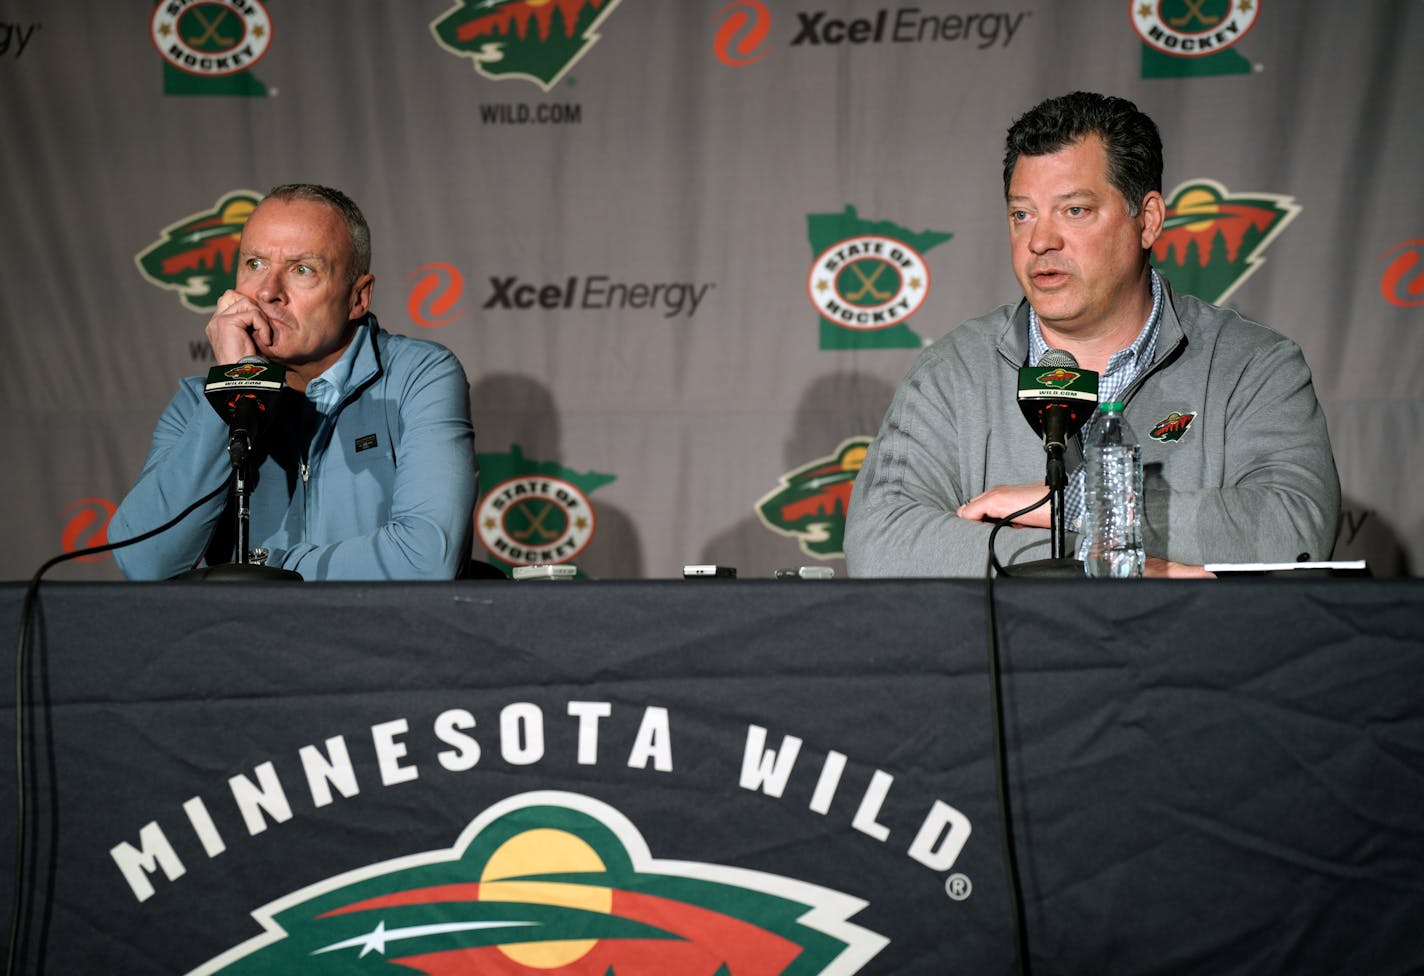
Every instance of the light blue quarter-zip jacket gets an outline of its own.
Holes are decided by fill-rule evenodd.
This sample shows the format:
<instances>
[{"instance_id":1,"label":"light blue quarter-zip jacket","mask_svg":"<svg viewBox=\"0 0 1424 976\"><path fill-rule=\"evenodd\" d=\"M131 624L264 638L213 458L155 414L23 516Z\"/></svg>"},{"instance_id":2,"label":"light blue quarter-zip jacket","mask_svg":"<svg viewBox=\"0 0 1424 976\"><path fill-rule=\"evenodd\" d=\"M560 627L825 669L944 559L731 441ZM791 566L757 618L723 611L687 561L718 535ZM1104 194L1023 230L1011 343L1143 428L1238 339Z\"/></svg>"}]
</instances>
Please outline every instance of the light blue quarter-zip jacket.
<instances>
[{"instance_id":1,"label":"light blue quarter-zip jacket","mask_svg":"<svg viewBox=\"0 0 1424 976\"><path fill-rule=\"evenodd\" d=\"M249 539L251 548L267 550L266 564L296 571L306 580L453 579L468 559L478 479L465 373L454 355L439 344L383 332L373 316L366 316L339 362L309 385L306 396L287 389L273 426L258 439L251 458ZM204 377L187 377L159 419L142 473L110 521L108 536L114 543L154 529L229 480L228 425L204 398ZM228 493L222 493L149 541L115 551L116 562L129 580L164 580L201 564L232 561L233 514Z\"/></svg>"}]
</instances>

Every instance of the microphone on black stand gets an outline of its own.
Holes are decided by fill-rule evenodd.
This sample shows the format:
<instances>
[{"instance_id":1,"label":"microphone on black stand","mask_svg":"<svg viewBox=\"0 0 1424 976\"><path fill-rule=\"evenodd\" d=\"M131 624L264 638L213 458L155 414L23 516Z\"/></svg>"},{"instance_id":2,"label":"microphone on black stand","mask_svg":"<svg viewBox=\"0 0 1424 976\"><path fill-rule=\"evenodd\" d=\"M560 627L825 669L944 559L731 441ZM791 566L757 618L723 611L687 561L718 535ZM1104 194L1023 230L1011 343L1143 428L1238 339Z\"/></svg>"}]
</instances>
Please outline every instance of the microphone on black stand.
<instances>
[{"instance_id":1,"label":"microphone on black stand","mask_svg":"<svg viewBox=\"0 0 1424 976\"><path fill-rule=\"evenodd\" d=\"M1027 421L1043 438L1046 461L1045 483L1050 492L1050 558L1016 565L1005 575L1047 577L1080 577L1084 575L1083 563L1066 554L1066 529L1063 502L1067 481L1064 455L1068 438L1081 429L1095 410L1097 402L1098 377L1095 372L1079 368L1075 356L1063 350L1050 349L1041 358L1037 366L1026 366L1019 370L1018 403Z\"/></svg>"},{"instance_id":2,"label":"microphone on black stand","mask_svg":"<svg viewBox=\"0 0 1424 976\"><path fill-rule=\"evenodd\" d=\"M251 563L249 547L249 457L258 436L267 428L276 412L285 382L285 368L255 356L245 356L238 363L214 366L210 369L204 387L204 393L209 403L230 428L228 447L234 477L235 541L235 559L233 563L197 568L175 578L182 580L203 579L239 580L302 580L301 575L293 571Z\"/></svg>"},{"instance_id":3,"label":"microphone on black stand","mask_svg":"<svg viewBox=\"0 0 1424 976\"><path fill-rule=\"evenodd\" d=\"M230 425L229 451L235 466L245 461L245 455L274 414L285 382L285 368L273 365L256 355L243 357L238 363L211 367L204 388L205 396L219 416Z\"/></svg>"}]
</instances>

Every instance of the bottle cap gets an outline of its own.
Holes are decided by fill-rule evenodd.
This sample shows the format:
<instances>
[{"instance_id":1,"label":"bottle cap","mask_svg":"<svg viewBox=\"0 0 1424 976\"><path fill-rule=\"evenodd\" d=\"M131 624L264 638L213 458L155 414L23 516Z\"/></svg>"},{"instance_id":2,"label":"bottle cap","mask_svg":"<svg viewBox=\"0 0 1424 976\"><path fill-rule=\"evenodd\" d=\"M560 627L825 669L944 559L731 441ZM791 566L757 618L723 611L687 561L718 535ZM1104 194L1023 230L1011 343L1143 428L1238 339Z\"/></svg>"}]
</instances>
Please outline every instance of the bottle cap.
<instances>
[{"instance_id":1,"label":"bottle cap","mask_svg":"<svg viewBox=\"0 0 1424 976\"><path fill-rule=\"evenodd\" d=\"M1099 404L1099 412L1105 413L1113 411L1122 412L1124 404L1120 401L1108 401Z\"/></svg>"}]
</instances>

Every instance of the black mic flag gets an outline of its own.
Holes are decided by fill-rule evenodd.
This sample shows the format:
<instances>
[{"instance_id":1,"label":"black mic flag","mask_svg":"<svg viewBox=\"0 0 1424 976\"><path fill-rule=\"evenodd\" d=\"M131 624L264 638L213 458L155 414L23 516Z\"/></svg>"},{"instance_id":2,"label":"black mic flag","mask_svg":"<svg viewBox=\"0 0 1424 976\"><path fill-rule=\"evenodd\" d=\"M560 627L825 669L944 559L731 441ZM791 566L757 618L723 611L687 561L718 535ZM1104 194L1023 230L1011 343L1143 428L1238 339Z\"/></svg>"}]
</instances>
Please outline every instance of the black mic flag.
<instances>
[{"instance_id":1,"label":"black mic flag","mask_svg":"<svg viewBox=\"0 0 1424 976\"><path fill-rule=\"evenodd\" d=\"M204 387L205 397L217 413L229 426L228 450L233 471L231 508L234 519L234 562L194 568L174 579L271 580L302 580L296 571L254 563L249 548L249 453L255 440L275 415L285 382L285 368L255 356L246 356L237 363L214 366L209 370Z\"/></svg>"},{"instance_id":2,"label":"black mic flag","mask_svg":"<svg viewBox=\"0 0 1424 976\"><path fill-rule=\"evenodd\" d=\"M1019 405L1026 419L1036 433L1043 437L1045 451L1061 457L1067 438L1082 428L1097 407L1098 374L1078 367L1076 359L1065 350L1049 349L1037 365L1020 368L1017 395Z\"/></svg>"},{"instance_id":3,"label":"black mic flag","mask_svg":"<svg viewBox=\"0 0 1424 976\"><path fill-rule=\"evenodd\" d=\"M233 364L213 366L209 371L204 388L206 398L221 418L231 426L233 435L245 434L250 445L275 413L280 395L285 383L285 368L268 362L256 356L248 356Z\"/></svg>"},{"instance_id":4,"label":"black mic flag","mask_svg":"<svg viewBox=\"0 0 1424 976\"><path fill-rule=\"evenodd\" d=\"M1017 568L1016 575L1068 576L1077 577L1083 574L1082 565L1066 554L1065 497L1067 483L1065 453L1067 439L1083 427L1094 410L1098 399L1098 376L1095 372L1079 368L1073 355L1063 350L1049 349L1037 365L1020 368L1017 399L1023 414L1036 433L1041 434L1046 455L1045 485L1050 489L1050 526L1051 558Z\"/></svg>"}]
</instances>

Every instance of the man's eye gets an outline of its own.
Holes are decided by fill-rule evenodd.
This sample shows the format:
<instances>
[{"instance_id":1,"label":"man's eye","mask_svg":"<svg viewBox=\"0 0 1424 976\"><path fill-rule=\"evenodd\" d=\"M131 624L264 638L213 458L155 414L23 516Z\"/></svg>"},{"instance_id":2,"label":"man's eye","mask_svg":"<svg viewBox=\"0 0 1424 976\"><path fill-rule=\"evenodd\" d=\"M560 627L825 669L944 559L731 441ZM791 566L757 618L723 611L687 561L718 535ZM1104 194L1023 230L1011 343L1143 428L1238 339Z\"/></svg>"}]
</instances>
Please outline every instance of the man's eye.
<instances>
[{"instance_id":1,"label":"man's eye","mask_svg":"<svg viewBox=\"0 0 1424 976\"><path fill-rule=\"evenodd\" d=\"M309 266L302 264L294 267L295 274L296 273L303 276L309 275L314 272Z\"/></svg>"},{"instance_id":2,"label":"man's eye","mask_svg":"<svg viewBox=\"0 0 1424 976\"><path fill-rule=\"evenodd\" d=\"M1021 222L1027 218L1027 212L1020 210L1010 211L1010 220L1014 222Z\"/></svg>"},{"instance_id":3,"label":"man's eye","mask_svg":"<svg viewBox=\"0 0 1424 976\"><path fill-rule=\"evenodd\" d=\"M1068 208L1068 212L1070 216L1080 216L1086 213L1086 208L1079 206L1073 206Z\"/></svg>"}]
</instances>

